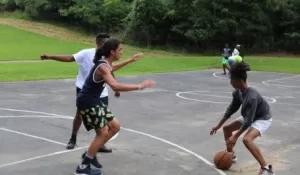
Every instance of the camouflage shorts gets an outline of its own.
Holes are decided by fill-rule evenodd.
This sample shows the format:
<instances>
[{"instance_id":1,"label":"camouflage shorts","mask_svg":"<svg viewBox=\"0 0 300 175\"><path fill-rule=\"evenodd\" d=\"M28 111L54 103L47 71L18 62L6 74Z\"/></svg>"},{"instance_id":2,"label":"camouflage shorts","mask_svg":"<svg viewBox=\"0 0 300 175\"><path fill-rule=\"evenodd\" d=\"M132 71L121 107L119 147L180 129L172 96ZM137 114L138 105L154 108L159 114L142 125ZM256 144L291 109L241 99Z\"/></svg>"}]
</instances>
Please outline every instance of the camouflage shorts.
<instances>
[{"instance_id":1,"label":"camouflage shorts","mask_svg":"<svg viewBox=\"0 0 300 175\"><path fill-rule=\"evenodd\" d=\"M109 121L113 120L114 116L108 108L104 105L96 105L89 108L83 109L79 109L79 113L82 119L86 129L89 131L93 129L97 129L105 127Z\"/></svg>"}]
</instances>

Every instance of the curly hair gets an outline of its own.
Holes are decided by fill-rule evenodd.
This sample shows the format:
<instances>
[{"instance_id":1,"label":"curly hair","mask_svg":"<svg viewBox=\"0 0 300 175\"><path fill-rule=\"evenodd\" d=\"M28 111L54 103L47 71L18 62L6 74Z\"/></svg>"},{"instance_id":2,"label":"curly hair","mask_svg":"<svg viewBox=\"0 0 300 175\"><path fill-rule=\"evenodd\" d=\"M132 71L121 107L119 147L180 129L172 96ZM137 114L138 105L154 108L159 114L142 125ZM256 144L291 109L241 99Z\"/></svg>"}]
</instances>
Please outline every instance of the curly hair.
<instances>
[{"instance_id":1,"label":"curly hair","mask_svg":"<svg viewBox=\"0 0 300 175\"><path fill-rule=\"evenodd\" d=\"M233 64L230 68L230 78L233 79L242 80L246 82L247 78L247 71L250 71L250 65L243 61L242 62L238 62Z\"/></svg>"}]
</instances>

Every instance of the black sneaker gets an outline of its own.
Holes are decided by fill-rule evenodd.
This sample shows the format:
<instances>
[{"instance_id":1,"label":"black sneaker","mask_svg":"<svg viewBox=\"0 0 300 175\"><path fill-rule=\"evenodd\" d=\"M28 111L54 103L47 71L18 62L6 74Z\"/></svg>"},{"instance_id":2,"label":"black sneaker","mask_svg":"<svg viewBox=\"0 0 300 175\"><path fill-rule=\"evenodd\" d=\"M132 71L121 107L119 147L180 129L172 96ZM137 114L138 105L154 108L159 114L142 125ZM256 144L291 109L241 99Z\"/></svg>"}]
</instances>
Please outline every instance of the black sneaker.
<instances>
[{"instance_id":1,"label":"black sneaker","mask_svg":"<svg viewBox=\"0 0 300 175\"><path fill-rule=\"evenodd\" d=\"M66 149L74 149L74 148L76 145L76 141L74 141L70 140L66 147Z\"/></svg>"},{"instance_id":2,"label":"black sneaker","mask_svg":"<svg viewBox=\"0 0 300 175\"><path fill-rule=\"evenodd\" d=\"M76 172L73 174L78 175L103 175L103 173L101 171L92 169L91 170L90 165L78 165L76 169Z\"/></svg>"},{"instance_id":3,"label":"black sneaker","mask_svg":"<svg viewBox=\"0 0 300 175\"><path fill-rule=\"evenodd\" d=\"M91 162L91 163L95 168L99 170L100 169L103 167L99 162L100 161L98 161L96 156L94 156L94 157ZM82 157L81 155L82 160L86 157L87 151L85 151L82 155Z\"/></svg>"},{"instance_id":4,"label":"black sneaker","mask_svg":"<svg viewBox=\"0 0 300 175\"><path fill-rule=\"evenodd\" d=\"M104 145L103 147L99 148L98 152L109 153L113 152L111 151L113 150L108 148Z\"/></svg>"}]
</instances>

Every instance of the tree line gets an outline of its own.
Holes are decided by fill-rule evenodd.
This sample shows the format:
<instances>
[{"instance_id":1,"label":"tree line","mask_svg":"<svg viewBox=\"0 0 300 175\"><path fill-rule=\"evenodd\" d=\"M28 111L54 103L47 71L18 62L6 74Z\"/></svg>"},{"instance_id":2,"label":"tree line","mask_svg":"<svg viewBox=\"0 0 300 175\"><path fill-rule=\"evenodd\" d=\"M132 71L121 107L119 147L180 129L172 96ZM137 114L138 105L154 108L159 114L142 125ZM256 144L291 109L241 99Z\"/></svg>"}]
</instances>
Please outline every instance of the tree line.
<instances>
[{"instance_id":1,"label":"tree line","mask_svg":"<svg viewBox=\"0 0 300 175\"><path fill-rule=\"evenodd\" d=\"M219 52L223 47L225 43L229 43L233 47L236 43L241 44L243 48L249 52L272 52L277 51L298 52L300 44L300 0L263 0L259 1L247 0L0 0L0 11L13 11L17 10L25 12L34 19L53 20L59 21L68 24L81 26L90 32L97 32L102 31L121 34L123 41L131 44L153 46L168 46L180 48L184 48L189 51L203 52L211 50L216 50Z\"/></svg>"}]
</instances>

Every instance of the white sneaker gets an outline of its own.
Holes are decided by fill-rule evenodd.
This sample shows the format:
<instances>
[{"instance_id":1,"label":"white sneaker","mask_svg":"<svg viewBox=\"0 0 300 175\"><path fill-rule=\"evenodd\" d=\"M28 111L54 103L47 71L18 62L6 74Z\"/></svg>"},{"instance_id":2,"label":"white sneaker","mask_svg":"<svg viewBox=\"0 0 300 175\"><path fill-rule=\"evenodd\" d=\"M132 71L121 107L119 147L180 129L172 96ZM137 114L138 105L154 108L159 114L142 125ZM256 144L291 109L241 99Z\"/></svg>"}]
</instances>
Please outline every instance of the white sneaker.
<instances>
[{"instance_id":1,"label":"white sneaker","mask_svg":"<svg viewBox=\"0 0 300 175\"><path fill-rule=\"evenodd\" d=\"M225 151L232 154L233 158L232 162L235 163L237 162L237 155L236 157L235 152L228 152L226 149Z\"/></svg>"},{"instance_id":2,"label":"white sneaker","mask_svg":"<svg viewBox=\"0 0 300 175\"><path fill-rule=\"evenodd\" d=\"M258 174L259 175L275 175L275 174L272 168L272 165L267 166L270 168L266 169L268 168L261 168Z\"/></svg>"}]
</instances>

